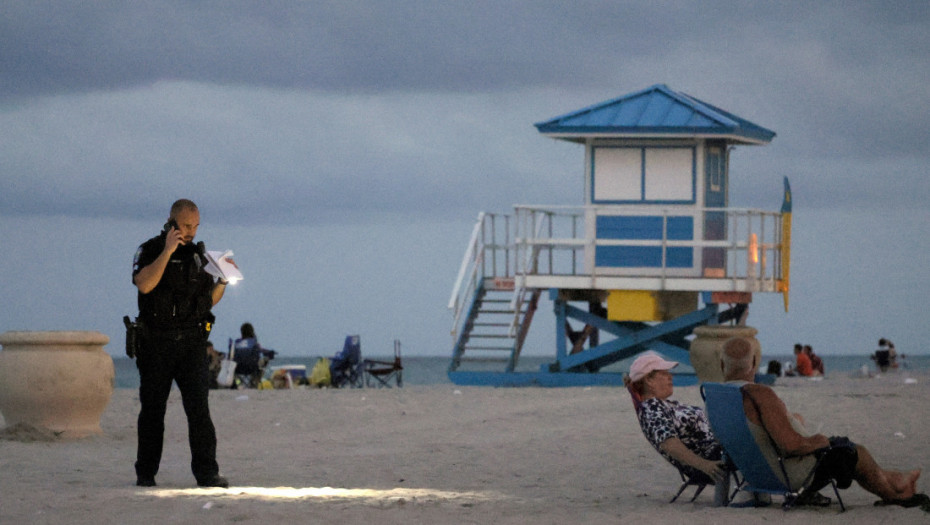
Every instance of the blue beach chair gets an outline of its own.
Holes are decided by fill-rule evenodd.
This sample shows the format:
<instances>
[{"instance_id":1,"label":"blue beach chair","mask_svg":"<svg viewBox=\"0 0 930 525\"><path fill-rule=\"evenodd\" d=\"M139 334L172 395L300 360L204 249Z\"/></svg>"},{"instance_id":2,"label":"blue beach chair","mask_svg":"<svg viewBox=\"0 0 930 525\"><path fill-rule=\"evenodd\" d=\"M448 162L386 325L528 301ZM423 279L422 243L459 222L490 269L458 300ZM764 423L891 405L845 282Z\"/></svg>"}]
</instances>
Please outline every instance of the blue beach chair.
<instances>
[{"instance_id":1,"label":"blue beach chair","mask_svg":"<svg viewBox=\"0 0 930 525\"><path fill-rule=\"evenodd\" d=\"M234 343L230 337L229 344L230 348L233 353L233 359L236 363L235 375L237 380L232 388L258 388L264 376L266 366L270 360L274 358L275 351L263 349L254 338L237 339Z\"/></svg>"},{"instance_id":2,"label":"blue beach chair","mask_svg":"<svg viewBox=\"0 0 930 525\"><path fill-rule=\"evenodd\" d=\"M766 459L751 433L743 407L743 394L740 386L734 384L704 383L701 387L701 394L705 401L709 421L716 437L723 447L727 456L736 466L740 472L743 480L738 489L751 492L779 495L784 497L783 509L789 510L803 494L810 490L817 468L816 464L802 484L794 488L783 481L789 479L784 464L784 458L778 457L782 477L778 476ZM832 486L842 511L846 510L839 494L835 480L830 478L829 482ZM777 449L773 441L773 448Z\"/></svg>"},{"instance_id":3,"label":"blue beach chair","mask_svg":"<svg viewBox=\"0 0 930 525\"><path fill-rule=\"evenodd\" d=\"M343 349L334 356L330 363L331 385L337 388L346 387L359 388L364 386L363 369L363 364L361 358L360 339L358 335L348 335L345 340Z\"/></svg>"}]
</instances>

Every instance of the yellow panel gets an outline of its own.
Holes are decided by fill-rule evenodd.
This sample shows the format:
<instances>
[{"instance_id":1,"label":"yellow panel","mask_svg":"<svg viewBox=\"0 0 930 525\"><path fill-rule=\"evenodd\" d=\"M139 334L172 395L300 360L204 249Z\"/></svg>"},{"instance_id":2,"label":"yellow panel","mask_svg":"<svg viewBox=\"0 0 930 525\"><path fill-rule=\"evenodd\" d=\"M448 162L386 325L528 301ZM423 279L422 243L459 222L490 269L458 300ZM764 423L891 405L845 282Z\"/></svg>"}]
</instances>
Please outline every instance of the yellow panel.
<instances>
[{"instance_id":1,"label":"yellow panel","mask_svg":"<svg viewBox=\"0 0 930 525\"><path fill-rule=\"evenodd\" d=\"M694 311L697 306L698 292L626 290L614 290L609 292L607 300L608 320L617 321L630 321L651 322L666 321Z\"/></svg>"},{"instance_id":2,"label":"yellow panel","mask_svg":"<svg viewBox=\"0 0 930 525\"><path fill-rule=\"evenodd\" d=\"M610 291L607 302L608 319L614 321L659 321L658 304L653 291L647 291L635 290L633 291Z\"/></svg>"}]
</instances>

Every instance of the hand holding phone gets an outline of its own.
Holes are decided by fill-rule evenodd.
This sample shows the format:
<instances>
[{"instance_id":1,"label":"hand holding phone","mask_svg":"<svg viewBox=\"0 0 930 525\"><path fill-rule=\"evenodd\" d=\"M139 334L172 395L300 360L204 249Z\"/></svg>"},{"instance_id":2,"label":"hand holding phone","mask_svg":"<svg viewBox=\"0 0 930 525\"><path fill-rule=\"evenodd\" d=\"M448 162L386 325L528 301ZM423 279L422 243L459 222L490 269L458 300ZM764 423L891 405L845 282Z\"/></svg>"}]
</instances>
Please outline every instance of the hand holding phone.
<instances>
[{"instance_id":1,"label":"hand holding phone","mask_svg":"<svg viewBox=\"0 0 930 525\"><path fill-rule=\"evenodd\" d=\"M184 245L183 235L177 223L173 218L164 224L165 244L165 251L172 253L176 250L178 245Z\"/></svg>"}]
</instances>

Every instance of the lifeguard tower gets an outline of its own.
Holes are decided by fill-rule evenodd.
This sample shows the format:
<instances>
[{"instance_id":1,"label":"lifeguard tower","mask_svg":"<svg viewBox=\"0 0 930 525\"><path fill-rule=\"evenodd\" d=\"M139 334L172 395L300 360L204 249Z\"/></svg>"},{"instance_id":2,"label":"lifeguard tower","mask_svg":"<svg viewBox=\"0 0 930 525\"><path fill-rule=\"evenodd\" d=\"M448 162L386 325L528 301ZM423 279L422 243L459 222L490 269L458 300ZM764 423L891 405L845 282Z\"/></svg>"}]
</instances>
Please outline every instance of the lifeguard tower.
<instances>
[{"instance_id":1,"label":"lifeguard tower","mask_svg":"<svg viewBox=\"0 0 930 525\"><path fill-rule=\"evenodd\" d=\"M603 368L649 349L689 364L689 336L697 326L740 320L756 292L782 292L788 306L791 202L787 178L781 212L729 208L729 153L734 146L768 144L776 133L664 85L656 86L536 124L540 134L584 145L584 206L515 206L514 214L479 214L448 305L453 314L453 351L448 377L456 384L569 386L623 383L620 373L597 373ZM537 371L519 372L516 364L543 292L553 301L556 319L555 359ZM676 378L677 385L696 381L694 375ZM584 326L575 330L569 321Z\"/></svg>"}]
</instances>

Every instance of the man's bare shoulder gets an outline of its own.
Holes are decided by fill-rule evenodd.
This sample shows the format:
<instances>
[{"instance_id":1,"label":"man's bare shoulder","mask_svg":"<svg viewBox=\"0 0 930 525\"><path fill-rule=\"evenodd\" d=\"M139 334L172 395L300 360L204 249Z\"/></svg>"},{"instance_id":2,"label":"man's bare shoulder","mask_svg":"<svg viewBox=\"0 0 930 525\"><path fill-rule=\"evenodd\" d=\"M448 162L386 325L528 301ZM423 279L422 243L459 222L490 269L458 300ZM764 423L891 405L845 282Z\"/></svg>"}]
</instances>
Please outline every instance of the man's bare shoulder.
<instances>
[{"instance_id":1,"label":"man's bare shoulder","mask_svg":"<svg viewBox=\"0 0 930 525\"><path fill-rule=\"evenodd\" d=\"M749 397L761 406L765 406L775 404L783 404L782 402L773 389L766 385L751 383L744 386L743 389Z\"/></svg>"}]
</instances>

